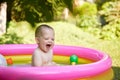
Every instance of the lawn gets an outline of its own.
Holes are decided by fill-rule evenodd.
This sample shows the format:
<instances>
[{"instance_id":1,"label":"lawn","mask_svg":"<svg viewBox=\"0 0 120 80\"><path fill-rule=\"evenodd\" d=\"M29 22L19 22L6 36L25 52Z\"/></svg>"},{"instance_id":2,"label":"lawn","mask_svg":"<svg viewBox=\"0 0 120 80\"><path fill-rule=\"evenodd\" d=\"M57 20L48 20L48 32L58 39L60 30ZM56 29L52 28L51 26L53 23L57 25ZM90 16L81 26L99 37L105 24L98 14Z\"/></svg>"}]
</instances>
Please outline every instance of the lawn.
<instances>
[{"instance_id":1,"label":"lawn","mask_svg":"<svg viewBox=\"0 0 120 80\"><path fill-rule=\"evenodd\" d=\"M81 30L81 29L77 27L73 24L72 24L65 22L49 22L51 23L46 23L52 26L55 30L55 44L68 45L79 46L91 48L99 50L106 53L107 54L109 54L112 59L112 67L114 71L115 77L115 79L113 80L120 80L120 76L119 78L120 72L120 44L119 40L101 40L94 36ZM24 41L23 39L23 43L32 44L30 43L34 44L35 43L34 36L34 32L35 28L33 29L32 30L26 22L21 22L23 23L18 23L14 25L14 26L18 26L15 28L15 27L14 28L18 35L21 35L22 34ZM41 24L40 22L39 24L35 25L37 26ZM20 28L16 29L18 27Z\"/></svg>"}]
</instances>

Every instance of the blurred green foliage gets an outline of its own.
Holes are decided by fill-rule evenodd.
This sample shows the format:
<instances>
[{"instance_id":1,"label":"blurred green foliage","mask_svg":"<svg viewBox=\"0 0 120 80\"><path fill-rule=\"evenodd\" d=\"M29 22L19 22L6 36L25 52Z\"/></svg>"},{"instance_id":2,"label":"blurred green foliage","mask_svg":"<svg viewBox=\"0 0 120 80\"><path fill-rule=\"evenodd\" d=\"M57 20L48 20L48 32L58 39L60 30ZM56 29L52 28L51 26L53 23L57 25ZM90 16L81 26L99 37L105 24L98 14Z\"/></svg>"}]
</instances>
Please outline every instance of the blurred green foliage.
<instances>
[{"instance_id":1,"label":"blurred green foliage","mask_svg":"<svg viewBox=\"0 0 120 80\"><path fill-rule=\"evenodd\" d=\"M7 33L3 34L5 35L0 36L0 44L9 44L7 43L12 44L17 44L21 43L25 44L34 42L34 28L32 28L30 24L27 22L26 21L16 22L11 21L11 23L10 21L8 25L10 26L7 28Z\"/></svg>"},{"instance_id":2,"label":"blurred green foliage","mask_svg":"<svg viewBox=\"0 0 120 80\"><path fill-rule=\"evenodd\" d=\"M120 1L116 2L108 2L104 4L103 4L102 8L99 12L99 14L104 16L107 23L118 21L119 21L120 15L119 10L120 12L120 4L119 6L120 2Z\"/></svg>"},{"instance_id":3,"label":"blurred green foliage","mask_svg":"<svg viewBox=\"0 0 120 80\"><path fill-rule=\"evenodd\" d=\"M86 2L81 6L76 7L76 9L74 11L75 15L77 15L76 18L76 25L83 28L87 28L92 27L93 28L101 26L100 25L100 23L98 19L97 13L97 9L96 4L93 4Z\"/></svg>"},{"instance_id":4,"label":"blurred green foliage","mask_svg":"<svg viewBox=\"0 0 120 80\"><path fill-rule=\"evenodd\" d=\"M100 23L97 16L95 15L90 16L88 15L80 15L80 16L76 18L76 25L80 27L81 28L89 28L89 27L93 28L100 27L101 24Z\"/></svg>"},{"instance_id":5,"label":"blurred green foliage","mask_svg":"<svg viewBox=\"0 0 120 80\"><path fill-rule=\"evenodd\" d=\"M83 3L82 5L78 6L75 8L73 13L75 14L73 15L87 15L91 16L92 15L96 15L97 13L97 8L96 4L92 4L87 2Z\"/></svg>"},{"instance_id":6,"label":"blurred green foliage","mask_svg":"<svg viewBox=\"0 0 120 80\"><path fill-rule=\"evenodd\" d=\"M103 5L101 10L99 12L100 15L104 16L105 21L106 23L103 27L101 32L100 35L102 39L110 39L108 40L113 39L115 39L120 38L120 12L119 14L120 10L120 4L119 6L120 2L120 1L116 1L118 2L108 2Z\"/></svg>"},{"instance_id":7,"label":"blurred green foliage","mask_svg":"<svg viewBox=\"0 0 120 80\"><path fill-rule=\"evenodd\" d=\"M101 9L98 10L97 7L98 4L85 2L84 4L75 8L75 10L72 10L72 4L73 0L70 0L67 4L67 1L63 0L50 0L42 1L36 0L37 1L30 0L32 1L24 0L15 0L12 8L12 12L13 16L12 15L13 20L8 25L8 27L7 32L5 36L10 35L8 36L16 35L16 37L22 37L23 44L24 43L30 43L34 41L33 36L34 38L34 33L33 33L36 26L35 24L41 22L46 22L47 20L49 21L51 15L52 19L50 21L53 19L56 20L60 20L60 18L62 14L62 12L65 7L69 8L70 11L73 12L74 16L71 16L74 18L67 18L69 19L65 21L67 21L74 24L84 31L89 33L100 39L108 39L106 40L116 39L120 38L120 31L119 27L120 23L120 15L119 10L120 12L120 5L119 7L120 1L109 1L105 3L102 3ZM103 16L104 20L101 20L106 24L102 25L100 18L101 16ZM28 20L27 21L27 22L15 22L17 21L15 20L20 21ZM34 29L33 27L32 22L34 25ZM26 23L28 22L29 22L32 24ZM27 38L29 39L31 40L27 40ZM32 36L32 37L30 36L31 34ZM23 25L26 24L28 25ZM5 43L4 41L3 43ZM28 4L25 4L26 3ZM40 5L41 4L43 5ZM49 7L50 6L52 7ZM53 15L55 16L52 16ZM48 16L50 17L47 17ZM28 42L29 41L31 42Z\"/></svg>"},{"instance_id":8,"label":"blurred green foliage","mask_svg":"<svg viewBox=\"0 0 120 80\"><path fill-rule=\"evenodd\" d=\"M96 4L93 4L86 2L81 6L78 6L74 11L74 15L78 15L76 17L76 25L85 31L90 33L98 37L99 37L100 30L101 26L101 24L99 20L99 16L97 15L98 13Z\"/></svg>"},{"instance_id":9,"label":"blurred green foliage","mask_svg":"<svg viewBox=\"0 0 120 80\"><path fill-rule=\"evenodd\" d=\"M53 1L51 0L15 0L13 3L12 12L12 16L11 14L12 20L18 21L25 20L26 20L32 24L34 24L34 22L50 21L54 19L53 18L54 14L53 13L54 9L51 3Z\"/></svg>"},{"instance_id":10,"label":"blurred green foliage","mask_svg":"<svg viewBox=\"0 0 120 80\"><path fill-rule=\"evenodd\" d=\"M17 34L13 32L14 33L7 33L0 37L0 44L19 44L23 42L22 40L23 38L18 36Z\"/></svg>"},{"instance_id":11,"label":"blurred green foliage","mask_svg":"<svg viewBox=\"0 0 120 80\"><path fill-rule=\"evenodd\" d=\"M46 22L56 20L58 20L60 15L61 15L64 8L67 7L71 12L72 10L72 4L73 0L11 0L13 1L9 0L6 0L8 4L8 14L9 16L7 17L12 19L11 20L19 21L25 20L32 24L34 27L35 25L34 23L42 22ZM7 19L9 20L10 20L10 19Z\"/></svg>"},{"instance_id":12,"label":"blurred green foliage","mask_svg":"<svg viewBox=\"0 0 120 80\"><path fill-rule=\"evenodd\" d=\"M118 23L110 23L102 28L102 30L100 34L102 36L99 38L104 39L108 39L108 40L120 38L120 22L116 22Z\"/></svg>"},{"instance_id":13,"label":"blurred green foliage","mask_svg":"<svg viewBox=\"0 0 120 80\"><path fill-rule=\"evenodd\" d=\"M35 0L16 0L14 1L13 1L11 5L12 5L11 12L12 16L11 17L13 21L21 21L25 20L32 24L32 27L35 27L35 23L51 21L56 20L61 20L62 13L64 9L65 8L67 7L71 13L73 13L75 19L71 18L67 18L69 19L65 21L70 21L70 22L75 24L82 29L87 32L96 36L101 39L116 39L120 37L119 34L120 33L119 28L120 17L119 10L120 12L119 0L100 0L94 1L97 3L92 3L85 2L83 5L75 7L73 11L73 0L37 0L33 1ZM11 1L7 0L8 2L8 11L10 7L10 2ZM98 10L98 6L100 7ZM19 35L18 32L17 35Z\"/></svg>"},{"instance_id":14,"label":"blurred green foliage","mask_svg":"<svg viewBox=\"0 0 120 80\"><path fill-rule=\"evenodd\" d=\"M107 40L116 39L120 38L120 29L119 31L120 25L120 12L119 14L120 10L120 1L109 1L105 3L103 3L103 6L102 4L101 9L97 11L97 9L96 4L86 3L84 3L81 7L80 5L78 9L78 7L74 10L76 17L76 25L82 29L87 32L89 32L89 33L94 35L100 39L104 39L102 40L106 39Z\"/></svg>"}]
</instances>

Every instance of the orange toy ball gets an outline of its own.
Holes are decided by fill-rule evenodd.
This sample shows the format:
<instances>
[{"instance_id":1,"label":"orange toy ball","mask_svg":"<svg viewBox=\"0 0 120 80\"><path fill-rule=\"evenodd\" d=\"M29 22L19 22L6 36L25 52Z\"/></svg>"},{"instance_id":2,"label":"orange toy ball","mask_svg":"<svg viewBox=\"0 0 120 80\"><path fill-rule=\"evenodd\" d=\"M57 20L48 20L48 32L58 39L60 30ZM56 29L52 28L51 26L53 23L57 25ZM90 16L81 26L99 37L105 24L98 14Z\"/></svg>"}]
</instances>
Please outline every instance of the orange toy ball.
<instances>
[{"instance_id":1,"label":"orange toy ball","mask_svg":"<svg viewBox=\"0 0 120 80\"><path fill-rule=\"evenodd\" d=\"M8 65L12 65L13 63L12 58L9 58L6 60Z\"/></svg>"}]
</instances>

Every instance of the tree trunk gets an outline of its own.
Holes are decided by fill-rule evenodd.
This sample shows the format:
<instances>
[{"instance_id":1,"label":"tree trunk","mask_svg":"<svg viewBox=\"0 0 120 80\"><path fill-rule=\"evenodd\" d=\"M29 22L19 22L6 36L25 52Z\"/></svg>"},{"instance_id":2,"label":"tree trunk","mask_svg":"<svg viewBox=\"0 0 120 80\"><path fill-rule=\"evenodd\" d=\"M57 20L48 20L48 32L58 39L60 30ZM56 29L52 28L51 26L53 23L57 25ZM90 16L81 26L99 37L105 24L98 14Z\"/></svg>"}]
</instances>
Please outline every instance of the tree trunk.
<instances>
[{"instance_id":1,"label":"tree trunk","mask_svg":"<svg viewBox=\"0 0 120 80\"><path fill-rule=\"evenodd\" d=\"M7 13L6 15L7 8L7 4L8 3L4 2L0 4L0 35L4 34L5 32L6 34L6 17Z\"/></svg>"}]
</instances>

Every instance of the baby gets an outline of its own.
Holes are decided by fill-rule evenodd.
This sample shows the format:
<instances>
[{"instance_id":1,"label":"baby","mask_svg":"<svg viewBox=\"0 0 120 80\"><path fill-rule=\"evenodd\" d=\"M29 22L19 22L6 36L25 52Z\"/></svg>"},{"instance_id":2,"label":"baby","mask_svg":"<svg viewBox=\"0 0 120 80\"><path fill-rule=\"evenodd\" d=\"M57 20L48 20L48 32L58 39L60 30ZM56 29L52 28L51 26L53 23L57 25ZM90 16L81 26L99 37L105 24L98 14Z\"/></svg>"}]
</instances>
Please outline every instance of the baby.
<instances>
[{"instance_id":1,"label":"baby","mask_svg":"<svg viewBox=\"0 0 120 80\"><path fill-rule=\"evenodd\" d=\"M53 55L52 49L54 45L54 35L55 37L54 29L51 27L47 25L43 24L38 27L37 28L35 32L35 38L36 42L38 45L38 46L34 51L33 55L32 56L32 66L47 66L56 65L53 61L52 63Z\"/></svg>"}]
</instances>

